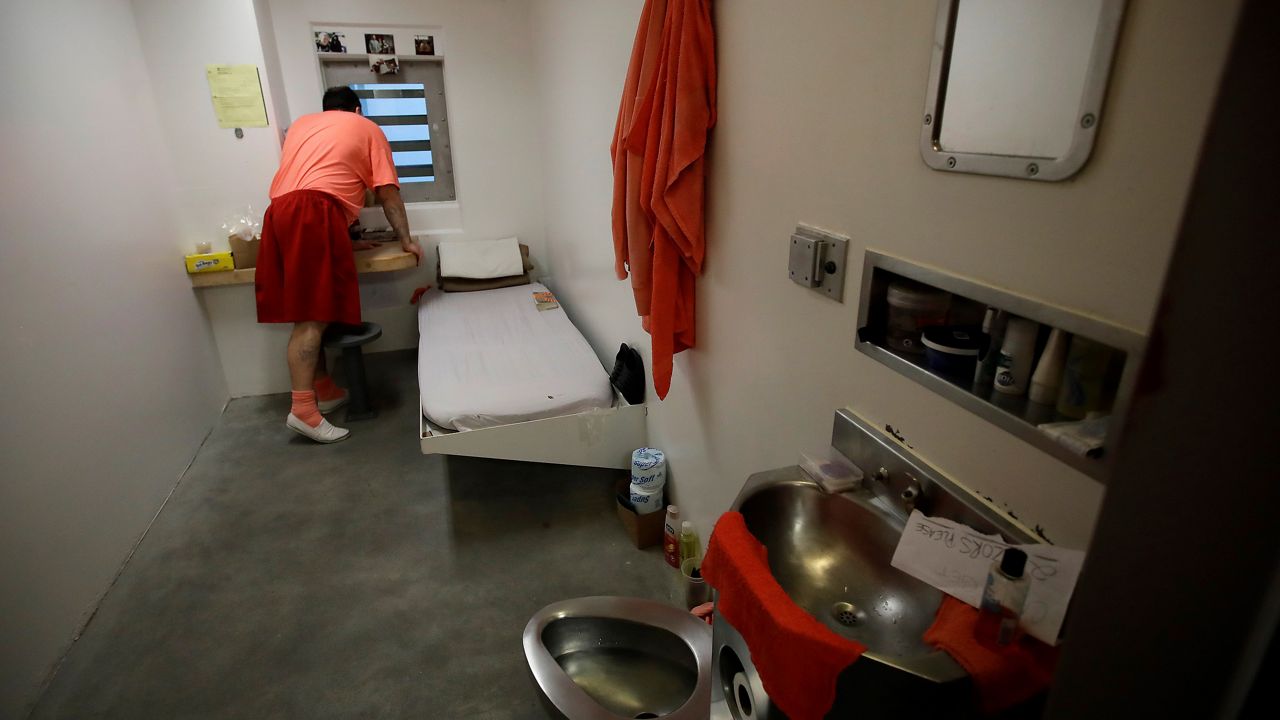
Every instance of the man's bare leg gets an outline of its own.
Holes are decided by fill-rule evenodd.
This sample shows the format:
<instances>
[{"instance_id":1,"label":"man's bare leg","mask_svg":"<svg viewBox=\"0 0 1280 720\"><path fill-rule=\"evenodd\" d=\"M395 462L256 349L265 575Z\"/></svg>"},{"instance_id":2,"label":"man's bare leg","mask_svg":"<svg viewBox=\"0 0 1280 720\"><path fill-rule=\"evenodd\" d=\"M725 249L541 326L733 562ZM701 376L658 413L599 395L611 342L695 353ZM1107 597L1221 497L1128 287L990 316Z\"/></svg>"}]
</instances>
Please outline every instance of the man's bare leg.
<instances>
[{"instance_id":1,"label":"man's bare leg","mask_svg":"<svg viewBox=\"0 0 1280 720\"><path fill-rule=\"evenodd\" d=\"M321 352L321 338L327 323L314 321L296 322L290 337L287 348L287 359L291 380L292 391L313 391L316 377L316 372Z\"/></svg>"}]
</instances>

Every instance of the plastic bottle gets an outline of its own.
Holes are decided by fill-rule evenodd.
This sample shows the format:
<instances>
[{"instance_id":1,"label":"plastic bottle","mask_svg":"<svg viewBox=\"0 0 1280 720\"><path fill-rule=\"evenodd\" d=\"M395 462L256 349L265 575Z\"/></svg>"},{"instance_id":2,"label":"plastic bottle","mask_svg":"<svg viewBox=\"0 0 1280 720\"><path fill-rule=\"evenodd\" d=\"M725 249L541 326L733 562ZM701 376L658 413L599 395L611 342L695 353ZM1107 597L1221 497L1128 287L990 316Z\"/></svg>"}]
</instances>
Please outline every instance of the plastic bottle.
<instances>
[{"instance_id":1,"label":"plastic bottle","mask_svg":"<svg viewBox=\"0 0 1280 720\"><path fill-rule=\"evenodd\" d=\"M1036 322L1023 318L1014 316L1009 319L1004 340L1001 347L994 382L994 389L1002 393L1017 396L1026 392L1031 371L1037 333L1039 326Z\"/></svg>"},{"instance_id":2,"label":"plastic bottle","mask_svg":"<svg viewBox=\"0 0 1280 720\"><path fill-rule=\"evenodd\" d=\"M1063 375L1069 337L1064 331L1054 328L1051 332L1047 344L1032 376L1028 395L1031 402L1048 405L1056 402Z\"/></svg>"},{"instance_id":3,"label":"plastic bottle","mask_svg":"<svg viewBox=\"0 0 1280 720\"><path fill-rule=\"evenodd\" d=\"M1007 312L988 306L982 326L983 333L987 336L987 345L976 368L974 380L975 391L985 395L991 389L997 365L999 350L1003 342L1009 317Z\"/></svg>"},{"instance_id":4,"label":"plastic bottle","mask_svg":"<svg viewBox=\"0 0 1280 720\"><path fill-rule=\"evenodd\" d=\"M1065 362L1065 371L1056 411L1070 419L1084 419L1089 412L1104 409L1107 404L1104 383L1113 352L1109 347L1077 335L1072 338Z\"/></svg>"},{"instance_id":5,"label":"plastic bottle","mask_svg":"<svg viewBox=\"0 0 1280 720\"><path fill-rule=\"evenodd\" d=\"M679 537L679 558L681 562L690 559L696 559L700 557L701 549L700 541L698 536L691 521L686 520L681 522L681 531Z\"/></svg>"},{"instance_id":6,"label":"plastic bottle","mask_svg":"<svg viewBox=\"0 0 1280 720\"><path fill-rule=\"evenodd\" d=\"M1021 635L1019 625L1029 588L1029 578L1025 575L1026 553L1018 548L1007 548L999 561L993 563L983 593L976 633L979 641L1006 645L1016 641Z\"/></svg>"},{"instance_id":7,"label":"plastic bottle","mask_svg":"<svg viewBox=\"0 0 1280 720\"><path fill-rule=\"evenodd\" d=\"M678 507L670 504L667 508L664 524L664 532L663 543L664 559L669 566L679 569L681 560L680 555L678 527L680 527L679 512Z\"/></svg>"}]
</instances>

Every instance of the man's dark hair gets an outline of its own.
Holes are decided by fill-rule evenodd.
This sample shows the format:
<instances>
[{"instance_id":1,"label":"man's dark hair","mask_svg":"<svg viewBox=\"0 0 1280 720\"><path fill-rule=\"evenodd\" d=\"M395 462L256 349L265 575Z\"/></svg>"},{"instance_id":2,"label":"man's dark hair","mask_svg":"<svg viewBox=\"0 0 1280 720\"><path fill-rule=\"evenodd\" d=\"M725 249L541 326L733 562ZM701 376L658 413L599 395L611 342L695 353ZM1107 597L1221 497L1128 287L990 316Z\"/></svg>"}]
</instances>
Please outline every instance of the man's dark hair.
<instances>
[{"instance_id":1,"label":"man's dark hair","mask_svg":"<svg viewBox=\"0 0 1280 720\"><path fill-rule=\"evenodd\" d=\"M323 97L322 106L324 111L337 110L356 112L360 109L360 100L356 93L348 86L335 86L327 89Z\"/></svg>"}]
</instances>

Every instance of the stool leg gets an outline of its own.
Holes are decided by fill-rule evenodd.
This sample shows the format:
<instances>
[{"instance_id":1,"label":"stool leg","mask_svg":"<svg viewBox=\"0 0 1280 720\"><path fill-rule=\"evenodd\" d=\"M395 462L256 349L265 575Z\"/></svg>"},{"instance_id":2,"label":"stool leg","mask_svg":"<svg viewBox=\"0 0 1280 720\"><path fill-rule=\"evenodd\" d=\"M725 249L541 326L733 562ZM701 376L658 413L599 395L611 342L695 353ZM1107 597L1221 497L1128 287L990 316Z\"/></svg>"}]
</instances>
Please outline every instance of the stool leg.
<instances>
[{"instance_id":1,"label":"stool leg","mask_svg":"<svg viewBox=\"0 0 1280 720\"><path fill-rule=\"evenodd\" d=\"M344 419L348 422L375 418L378 413L370 403L361 347L357 346L343 348L343 362L349 387L350 399Z\"/></svg>"}]
</instances>

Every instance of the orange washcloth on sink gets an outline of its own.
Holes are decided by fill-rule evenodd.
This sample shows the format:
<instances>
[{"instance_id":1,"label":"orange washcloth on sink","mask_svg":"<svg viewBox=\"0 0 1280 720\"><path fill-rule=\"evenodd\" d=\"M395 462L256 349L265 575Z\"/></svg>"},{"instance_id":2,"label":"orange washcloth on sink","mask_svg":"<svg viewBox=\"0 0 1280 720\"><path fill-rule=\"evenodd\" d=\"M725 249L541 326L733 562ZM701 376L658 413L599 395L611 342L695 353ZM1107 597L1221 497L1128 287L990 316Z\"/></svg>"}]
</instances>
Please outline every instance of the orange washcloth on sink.
<instances>
[{"instance_id":1,"label":"orange washcloth on sink","mask_svg":"<svg viewBox=\"0 0 1280 720\"><path fill-rule=\"evenodd\" d=\"M922 636L926 642L948 653L968 672L974 684L983 713L994 714L1026 701L1048 688L1057 662L1058 650L1028 636L1013 644L1004 646L978 638L976 632L980 611L947 594L943 600L933 624Z\"/></svg>"},{"instance_id":2,"label":"orange washcloth on sink","mask_svg":"<svg viewBox=\"0 0 1280 720\"><path fill-rule=\"evenodd\" d=\"M793 720L817 720L826 714L834 701L838 676L866 650L865 646L839 636L795 604L772 575L767 560L767 550L747 529L743 516L737 512L727 512L716 523L701 570L703 577L719 592L716 609L743 637L751 651L751 659L771 700Z\"/></svg>"}]
</instances>

